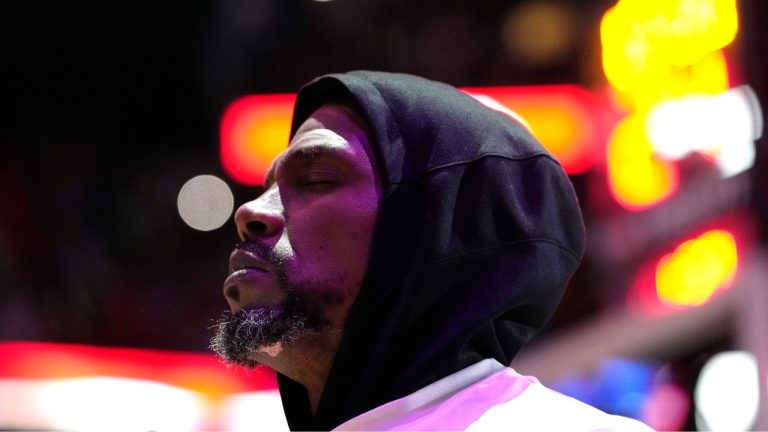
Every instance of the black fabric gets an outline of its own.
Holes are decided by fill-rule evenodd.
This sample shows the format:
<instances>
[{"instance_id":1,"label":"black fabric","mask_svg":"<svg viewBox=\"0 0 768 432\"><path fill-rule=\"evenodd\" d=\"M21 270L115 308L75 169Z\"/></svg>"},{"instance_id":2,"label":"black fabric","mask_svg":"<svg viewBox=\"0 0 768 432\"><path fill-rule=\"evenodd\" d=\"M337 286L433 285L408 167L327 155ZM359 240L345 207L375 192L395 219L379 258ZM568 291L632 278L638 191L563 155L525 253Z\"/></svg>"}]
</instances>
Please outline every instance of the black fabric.
<instances>
[{"instance_id":1,"label":"black fabric","mask_svg":"<svg viewBox=\"0 0 768 432\"><path fill-rule=\"evenodd\" d=\"M482 359L492 358L509 365L516 352L548 321L582 255L584 246L584 227L573 189L561 167L520 124L505 115L487 108L451 86L408 75L359 71L322 77L301 88L294 112L292 134L315 109L332 100L350 100L370 125L385 189L368 273L350 316L315 416L311 415L304 388L280 376L280 390L289 424L292 430L327 430L380 405L406 395Z\"/></svg>"}]
</instances>

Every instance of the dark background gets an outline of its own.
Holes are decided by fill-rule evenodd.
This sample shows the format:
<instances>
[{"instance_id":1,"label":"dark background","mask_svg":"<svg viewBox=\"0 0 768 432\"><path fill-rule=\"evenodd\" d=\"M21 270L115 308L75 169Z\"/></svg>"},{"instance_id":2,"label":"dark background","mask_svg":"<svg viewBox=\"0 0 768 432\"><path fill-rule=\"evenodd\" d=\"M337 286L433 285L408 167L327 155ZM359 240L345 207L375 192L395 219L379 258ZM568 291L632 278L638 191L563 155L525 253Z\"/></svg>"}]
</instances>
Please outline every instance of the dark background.
<instances>
[{"instance_id":1,"label":"dark background","mask_svg":"<svg viewBox=\"0 0 768 432\"><path fill-rule=\"evenodd\" d=\"M542 1L458 0L401 1L397 0L313 2L277 0L243 1L50 1L4 0L0 5L0 299L0 338L201 351L207 349L210 321L226 307L220 289L226 270L228 254L237 237L232 223L210 233L191 230L178 216L175 199L182 184L196 174L209 173L225 178L218 161L218 122L225 105L243 94L292 92L317 75L360 68L414 73L460 86L515 85L573 83L598 91L604 84L600 67L599 21L613 1L550 0L568 13L564 50L543 59L523 55L507 44L503 36L511 17ZM766 102L766 37L761 21L765 7L759 0L741 2L742 30L729 55L736 65L734 78L751 84ZM609 299L622 296L621 287L597 289L599 264L586 259L551 326L550 332L593 316L612 304ZM757 166L750 175L753 183L751 206L765 227L765 139L759 144ZM583 203L590 202L587 174L572 178ZM237 205L254 196L258 190L231 183ZM535 41L541 34L516 34L517 39ZM589 206L584 207L588 225L597 217Z\"/></svg>"}]
</instances>

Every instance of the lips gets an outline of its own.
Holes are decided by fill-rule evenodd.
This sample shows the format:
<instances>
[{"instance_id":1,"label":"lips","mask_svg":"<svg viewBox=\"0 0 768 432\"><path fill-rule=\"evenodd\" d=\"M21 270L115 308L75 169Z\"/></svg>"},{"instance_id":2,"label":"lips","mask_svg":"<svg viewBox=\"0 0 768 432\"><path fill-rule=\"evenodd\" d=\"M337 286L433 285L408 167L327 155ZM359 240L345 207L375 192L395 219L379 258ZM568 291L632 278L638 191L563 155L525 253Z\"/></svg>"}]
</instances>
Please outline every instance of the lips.
<instances>
[{"instance_id":1,"label":"lips","mask_svg":"<svg viewBox=\"0 0 768 432\"><path fill-rule=\"evenodd\" d=\"M238 249L230 255L229 275L224 282L224 294L233 312L246 305L263 304L272 304L280 301L282 297L281 293L272 286L273 278L271 274L272 267L269 262L246 250Z\"/></svg>"},{"instance_id":2,"label":"lips","mask_svg":"<svg viewBox=\"0 0 768 432\"><path fill-rule=\"evenodd\" d=\"M248 269L257 270L263 272L269 272L269 263L265 260L248 251L240 249L236 249L231 255L230 258L229 273L231 274L244 269Z\"/></svg>"}]
</instances>

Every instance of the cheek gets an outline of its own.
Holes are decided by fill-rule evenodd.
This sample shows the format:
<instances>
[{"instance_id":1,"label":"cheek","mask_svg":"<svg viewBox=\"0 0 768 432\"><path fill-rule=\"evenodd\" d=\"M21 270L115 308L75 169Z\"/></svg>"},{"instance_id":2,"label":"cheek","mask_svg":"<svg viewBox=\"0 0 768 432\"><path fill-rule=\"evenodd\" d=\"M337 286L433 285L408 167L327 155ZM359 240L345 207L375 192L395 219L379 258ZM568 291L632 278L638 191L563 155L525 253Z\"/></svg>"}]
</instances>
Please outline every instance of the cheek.
<instances>
[{"instance_id":1,"label":"cheek","mask_svg":"<svg viewBox=\"0 0 768 432\"><path fill-rule=\"evenodd\" d=\"M356 284L360 284L367 268L378 211L378 199L375 192L362 194L347 194L331 203L311 209L306 209L304 221L299 223L299 230L294 237L299 265L309 271L324 272L325 278ZM300 237L307 239L304 243Z\"/></svg>"},{"instance_id":2,"label":"cheek","mask_svg":"<svg viewBox=\"0 0 768 432\"><path fill-rule=\"evenodd\" d=\"M346 206L346 211L342 212L338 216L338 222L334 227L339 244L346 244L346 255L349 255L352 260L366 264L372 245L372 241L377 219L378 209L378 200L374 193L359 195Z\"/></svg>"}]
</instances>

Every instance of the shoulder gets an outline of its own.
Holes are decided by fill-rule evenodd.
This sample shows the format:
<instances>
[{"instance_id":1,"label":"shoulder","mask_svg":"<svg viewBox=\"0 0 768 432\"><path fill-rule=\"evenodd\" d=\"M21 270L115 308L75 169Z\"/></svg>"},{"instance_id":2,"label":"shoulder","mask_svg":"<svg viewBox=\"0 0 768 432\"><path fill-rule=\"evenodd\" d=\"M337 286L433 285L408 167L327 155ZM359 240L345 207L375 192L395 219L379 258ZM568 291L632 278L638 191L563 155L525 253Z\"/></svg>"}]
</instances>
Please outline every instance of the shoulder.
<instances>
[{"instance_id":1,"label":"shoulder","mask_svg":"<svg viewBox=\"0 0 768 432\"><path fill-rule=\"evenodd\" d=\"M532 430L610 431L649 432L651 428L639 421L625 417L608 414L598 409L548 388L541 384L535 378L521 375L510 368L506 368L494 375L496 382L494 387L517 387L522 382L526 384L524 390L516 393L514 397L501 400L491 397L486 411L466 429L474 431L515 429Z\"/></svg>"}]
</instances>

